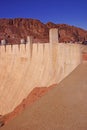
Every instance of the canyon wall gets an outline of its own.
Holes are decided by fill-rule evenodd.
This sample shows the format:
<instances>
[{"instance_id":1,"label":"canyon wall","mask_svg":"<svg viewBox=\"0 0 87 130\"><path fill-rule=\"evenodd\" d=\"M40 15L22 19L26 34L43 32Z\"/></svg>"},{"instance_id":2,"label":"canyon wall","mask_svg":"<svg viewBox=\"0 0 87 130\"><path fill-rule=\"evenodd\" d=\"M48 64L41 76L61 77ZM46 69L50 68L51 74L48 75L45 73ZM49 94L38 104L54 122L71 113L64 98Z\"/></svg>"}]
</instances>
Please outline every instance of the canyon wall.
<instances>
[{"instance_id":1,"label":"canyon wall","mask_svg":"<svg viewBox=\"0 0 87 130\"><path fill-rule=\"evenodd\" d=\"M43 42L41 43L48 42L49 42L49 30L52 28L58 28L59 30L59 41L62 42L81 42L85 40L87 40L87 30L82 29L74 26L72 26L65 24L57 24L50 22L46 23L46 24L41 22L40 20L24 18L16 18L12 19L0 19L0 40L5 39L6 39L7 43L18 44L20 43L20 39L22 38L26 39L27 36L30 35L34 37L33 41L37 43L38 42Z\"/></svg>"}]
</instances>

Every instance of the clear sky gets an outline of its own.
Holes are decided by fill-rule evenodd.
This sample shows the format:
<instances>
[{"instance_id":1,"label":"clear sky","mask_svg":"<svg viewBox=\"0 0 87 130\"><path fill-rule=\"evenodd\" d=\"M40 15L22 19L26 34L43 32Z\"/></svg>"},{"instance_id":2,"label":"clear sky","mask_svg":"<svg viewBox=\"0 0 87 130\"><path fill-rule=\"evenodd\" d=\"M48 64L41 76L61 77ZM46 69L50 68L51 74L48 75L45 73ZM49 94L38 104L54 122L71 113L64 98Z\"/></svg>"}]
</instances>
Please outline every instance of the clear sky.
<instances>
[{"instance_id":1,"label":"clear sky","mask_svg":"<svg viewBox=\"0 0 87 130\"><path fill-rule=\"evenodd\" d=\"M79 27L87 30L87 0L0 0L0 18L32 18L40 20L41 22L46 23L50 21L54 23L63 23Z\"/></svg>"}]
</instances>

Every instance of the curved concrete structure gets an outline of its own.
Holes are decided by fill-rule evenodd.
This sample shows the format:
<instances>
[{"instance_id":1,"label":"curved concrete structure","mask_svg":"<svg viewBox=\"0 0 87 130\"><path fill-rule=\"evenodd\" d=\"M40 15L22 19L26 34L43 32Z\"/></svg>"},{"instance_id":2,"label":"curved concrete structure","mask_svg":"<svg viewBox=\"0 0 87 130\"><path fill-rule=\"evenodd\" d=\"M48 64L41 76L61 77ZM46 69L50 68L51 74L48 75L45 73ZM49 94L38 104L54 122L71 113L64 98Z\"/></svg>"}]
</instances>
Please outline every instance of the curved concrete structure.
<instances>
[{"instance_id":1,"label":"curved concrete structure","mask_svg":"<svg viewBox=\"0 0 87 130\"><path fill-rule=\"evenodd\" d=\"M13 45L0 46L0 115L3 115L12 111L13 111L16 106L21 103L22 100L27 97L27 96L34 87L39 87L50 86L50 85L59 83L65 77L74 69L81 63L81 57L80 46L76 44L60 44L56 43L52 44L47 43L41 44L36 44L32 43L34 44L27 44Z\"/></svg>"}]
</instances>

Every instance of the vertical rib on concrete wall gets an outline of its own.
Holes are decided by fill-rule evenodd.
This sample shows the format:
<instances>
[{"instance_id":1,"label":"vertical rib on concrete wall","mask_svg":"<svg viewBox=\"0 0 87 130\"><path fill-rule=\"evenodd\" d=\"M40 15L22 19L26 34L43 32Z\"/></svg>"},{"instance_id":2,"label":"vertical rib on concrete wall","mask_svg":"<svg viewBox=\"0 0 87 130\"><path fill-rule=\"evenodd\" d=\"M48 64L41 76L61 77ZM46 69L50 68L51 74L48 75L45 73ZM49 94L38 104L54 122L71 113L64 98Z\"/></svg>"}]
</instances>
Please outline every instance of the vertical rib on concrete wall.
<instances>
[{"instance_id":1,"label":"vertical rib on concrete wall","mask_svg":"<svg viewBox=\"0 0 87 130\"><path fill-rule=\"evenodd\" d=\"M58 39L58 29L54 28L52 29L50 29L49 32L49 42L52 43L58 43L59 42Z\"/></svg>"}]
</instances>

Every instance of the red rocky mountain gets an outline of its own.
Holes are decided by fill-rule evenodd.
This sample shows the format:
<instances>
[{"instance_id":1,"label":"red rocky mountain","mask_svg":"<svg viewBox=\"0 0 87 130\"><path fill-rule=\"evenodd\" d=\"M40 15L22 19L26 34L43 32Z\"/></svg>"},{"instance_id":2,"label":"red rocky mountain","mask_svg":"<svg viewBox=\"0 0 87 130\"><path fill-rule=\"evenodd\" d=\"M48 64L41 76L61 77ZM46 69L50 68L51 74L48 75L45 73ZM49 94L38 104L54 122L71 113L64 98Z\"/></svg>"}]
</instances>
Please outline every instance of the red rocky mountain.
<instances>
[{"instance_id":1,"label":"red rocky mountain","mask_svg":"<svg viewBox=\"0 0 87 130\"><path fill-rule=\"evenodd\" d=\"M19 18L16 18L12 19L0 19L0 40L5 39L9 43L16 44L20 43L20 39L22 38L26 39L27 36L30 35L34 37L33 42L48 42L49 36L49 29L52 28L58 28L59 30L59 41L62 42L71 42L69 41L76 42L81 41L81 42L85 39L87 39L87 31L83 29L72 26L65 24L55 24L51 22L49 22L45 24L38 20L32 19Z\"/></svg>"}]
</instances>

